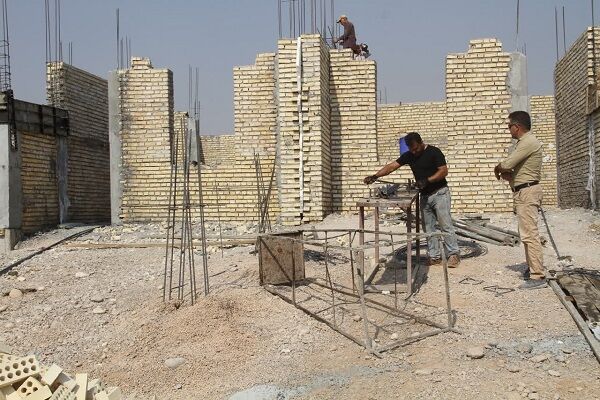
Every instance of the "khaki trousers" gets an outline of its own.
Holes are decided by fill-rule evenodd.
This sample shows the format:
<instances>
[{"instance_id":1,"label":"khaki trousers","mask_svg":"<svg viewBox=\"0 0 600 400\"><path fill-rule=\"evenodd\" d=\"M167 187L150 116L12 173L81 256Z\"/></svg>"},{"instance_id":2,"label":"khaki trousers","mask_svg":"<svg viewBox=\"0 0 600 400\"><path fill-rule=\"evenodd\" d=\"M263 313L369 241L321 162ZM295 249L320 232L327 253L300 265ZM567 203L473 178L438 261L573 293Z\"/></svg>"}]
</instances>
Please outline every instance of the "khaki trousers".
<instances>
[{"instance_id":1,"label":"khaki trousers","mask_svg":"<svg viewBox=\"0 0 600 400\"><path fill-rule=\"evenodd\" d=\"M539 209L542 202L542 187L540 183L520 190L514 194L514 203L518 220L518 227L521 240L524 246L525 252L526 262L529 267L531 279L544 279L543 260L543 253L538 226Z\"/></svg>"}]
</instances>

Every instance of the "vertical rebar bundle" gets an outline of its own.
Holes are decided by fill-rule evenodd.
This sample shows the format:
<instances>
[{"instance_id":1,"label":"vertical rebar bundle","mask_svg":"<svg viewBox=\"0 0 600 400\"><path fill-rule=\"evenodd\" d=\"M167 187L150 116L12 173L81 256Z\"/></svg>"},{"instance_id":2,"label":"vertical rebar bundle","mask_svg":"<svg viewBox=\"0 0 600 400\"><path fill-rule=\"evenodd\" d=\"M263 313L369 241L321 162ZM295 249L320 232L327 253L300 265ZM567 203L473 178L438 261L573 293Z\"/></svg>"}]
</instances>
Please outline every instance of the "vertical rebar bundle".
<instances>
[{"instance_id":1,"label":"vertical rebar bundle","mask_svg":"<svg viewBox=\"0 0 600 400\"><path fill-rule=\"evenodd\" d=\"M194 206L198 207L198 221L200 230L204 285L204 293L208 296L209 288L208 263L204 211L203 189L202 185L199 110L198 90L199 72L197 67L195 74L196 91L192 91L192 69L190 65L189 70L189 111L177 121L179 125L170 139L171 152L170 156L169 203L167 221L167 237L165 253L163 297L164 302L176 299L179 304L183 303L189 295L190 303L194 304L197 298L194 238ZM190 180L192 166L197 166L198 204L194 205L191 200L192 186ZM175 231L179 225L180 231ZM194 118L189 118L192 113Z\"/></svg>"},{"instance_id":2,"label":"vertical rebar bundle","mask_svg":"<svg viewBox=\"0 0 600 400\"><path fill-rule=\"evenodd\" d=\"M171 167L167 224L167 234L164 273L163 300L168 301L176 299L179 304L183 303L189 293L190 303L194 304L197 297L197 291L195 277L195 267L192 225L192 205L190 199L190 161L191 135L187 125L187 118L182 118L178 121L179 126L171 142L171 150L170 163Z\"/></svg>"},{"instance_id":3,"label":"vertical rebar bundle","mask_svg":"<svg viewBox=\"0 0 600 400\"><path fill-rule=\"evenodd\" d=\"M259 154L255 152L254 155L254 161L256 174L257 194L258 227L260 233L270 232L272 228L269 213L269 202L275 175L275 166L272 168L267 189L266 186Z\"/></svg>"},{"instance_id":4,"label":"vertical rebar bundle","mask_svg":"<svg viewBox=\"0 0 600 400\"><path fill-rule=\"evenodd\" d=\"M284 36L284 32L287 31L287 38L293 38L305 34L320 34L327 44L334 43L335 32L339 36L339 28L336 24L335 4L334 0L277 0L278 30L280 40ZM284 11L284 3L287 3L287 12Z\"/></svg>"},{"instance_id":5,"label":"vertical rebar bundle","mask_svg":"<svg viewBox=\"0 0 600 400\"><path fill-rule=\"evenodd\" d=\"M2 0L2 36L0 39L0 91L5 92L11 89L11 79L10 62L9 39L8 22L7 5L6 0Z\"/></svg>"}]
</instances>

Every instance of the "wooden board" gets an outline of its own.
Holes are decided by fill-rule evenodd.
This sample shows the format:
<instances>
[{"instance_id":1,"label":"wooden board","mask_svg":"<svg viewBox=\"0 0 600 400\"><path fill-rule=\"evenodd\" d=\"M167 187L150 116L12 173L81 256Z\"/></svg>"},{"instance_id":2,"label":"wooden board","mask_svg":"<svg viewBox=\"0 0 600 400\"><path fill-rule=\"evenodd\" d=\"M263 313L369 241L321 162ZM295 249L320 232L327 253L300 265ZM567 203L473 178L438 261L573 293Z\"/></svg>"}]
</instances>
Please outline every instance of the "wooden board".
<instances>
[{"instance_id":1,"label":"wooden board","mask_svg":"<svg viewBox=\"0 0 600 400\"><path fill-rule=\"evenodd\" d=\"M259 236L258 240L258 244L260 264L260 281L261 285L268 284L290 284L295 280L297 283L305 278L303 243L292 240L290 239L297 239L302 240L303 236L302 232L263 235Z\"/></svg>"},{"instance_id":2,"label":"wooden board","mask_svg":"<svg viewBox=\"0 0 600 400\"><path fill-rule=\"evenodd\" d=\"M584 274L570 274L558 278L559 283L565 291L566 291L572 296L577 307L584 314L588 322L595 323L600 323L600 291L598 288L600 285L600 281L592 276Z\"/></svg>"}]
</instances>

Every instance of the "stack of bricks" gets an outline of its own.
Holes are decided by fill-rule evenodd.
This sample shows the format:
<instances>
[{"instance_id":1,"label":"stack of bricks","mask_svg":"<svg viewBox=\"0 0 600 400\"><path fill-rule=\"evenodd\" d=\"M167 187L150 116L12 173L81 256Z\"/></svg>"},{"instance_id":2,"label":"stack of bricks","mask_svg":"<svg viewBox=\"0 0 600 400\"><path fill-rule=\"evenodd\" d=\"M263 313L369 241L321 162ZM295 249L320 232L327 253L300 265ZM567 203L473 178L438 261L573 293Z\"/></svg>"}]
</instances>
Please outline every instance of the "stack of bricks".
<instances>
[{"instance_id":1,"label":"stack of bricks","mask_svg":"<svg viewBox=\"0 0 600 400\"><path fill-rule=\"evenodd\" d=\"M0 343L0 399L5 400L122 400L121 390L117 387L108 387L99 379L88 380L88 375L84 373L76 374L74 378L69 375L59 366L54 364L49 367L40 364L34 355L22 357L9 354L6 346Z\"/></svg>"},{"instance_id":2,"label":"stack of bricks","mask_svg":"<svg viewBox=\"0 0 600 400\"><path fill-rule=\"evenodd\" d=\"M471 40L468 53L448 54L446 62L446 95L448 130L448 138L446 155L450 172L448 179L452 189L453 207L457 211L480 212L509 212L512 208L511 191L506 183L495 179L493 171L494 167L506 154L506 150L511 143L511 138L506 128L505 120L511 109L511 93L509 88L508 77L511 66L511 55L502 51L501 43L494 39Z\"/></svg>"},{"instance_id":3,"label":"stack of bricks","mask_svg":"<svg viewBox=\"0 0 600 400\"><path fill-rule=\"evenodd\" d=\"M301 97L303 117L303 140L301 149L300 142L297 83L298 79L296 63L297 40L279 40L278 45L277 70L278 74L279 145L280 163L279 170L281 218L283 224L296 225L302 222L321 221L331 210L331 168L329 139L331 134L329 116L329 56L327 47L319 35L303 35L301 39L302 47L302 66ZM300 183L300 159L302 153L304 180ZM303 189L303 204L301 204L300 193Z\"/></svg>"},{"instance_id":4,"label":"stack of bricks","mask_svg":"<svg viewBox=\"0 0 600 400\"><path fill-rule=\"evenodd\" d=\"M418 132L425 143L439 147L442 151L446 151L447 143L447 133L446 106L445 102L421 102L417 103L393 104L382 104L378 106L377 125L379 159L383 164L399 158L399 139L409 132ZM407 179L414 179L411 170L407 168L401 168L390 179L401 183Z\"/></svg>"},{"instance_id":5,"label":"stack of bricks","mask_svg":"<svg viewBox=\"0 0 600 400\"><path fill-rule=\"evenodd\" d=\"M333 200L333 211L351 211L356 209L356 202L361 198L368 196L368 188L363 182L364 177L374 173L379 168L377 130L376 65L374 61L353 59L351 49L339 50L332 50L330 55L331 63L331 82L330 86L331 106L331 157Z\"/></svg>"},{"instance_id":6,"label":"stack of bricks","mask_svg":"<svg viewBox=\"0 0 600 400\"><path fill-rule=\"evenodd\" d=\"M149 59L133 57L131 69L119 71L121 129L120 134L122 150L121 169L122 204L120 216L122 220L130 222L157 221L166 220L167 214L168 193L170 180L170 140L174 133L173 84L172 72L167 69L153 69Z\"/></svg>"},{"instance_id":7,"label":"stack of bricks","mask_svg":"<svg viewBox=\"0 0 600 400\"><path fill-rule=\"evenodd\" d=\"M589 149L591 144L587 134L592 124L595 134L596 179L596 199L600 198L600 180L598 176L600 155L600 109L590 110L588 103L589 89L594 87L600 80L600 76L594 77L594 64L597 74L600 69L600 28L588 28L574 43L556 65L554 72L555 91L557 152L558 178L558 205L563 208L574 207L588 207L590 203L590 194L587 189L590 165Z\"/></svg>"},{"instance_id":8,"label":"stack of bricks","mask_svg":"<svg viewBox=\"0 0 600 400\"><path fill-rule=\"evenodd\" d=\"M67 139L68 157L68 191L69 205L67 219L70 221L87 222L106 221L110 219L110 168L108 134L108 105L107 80L62 62L52 62L47 65L47 99L49 104L69 111L69 135Z\"/></svg>"},{"instance_id":9,"label":"stack of bricks","mask_svg":"<svg viewBox=\"0 0 600 400\"><path fill-rule=\"evenodd\" d=\"M530 96L530 104L532 124L532 131L537 138L542 142L543 146L542 178L541 182L543 189L543 205L550 206L557 206L557 176L556 153L555 120L554 96Z\"/></svg>"}]
</instances>

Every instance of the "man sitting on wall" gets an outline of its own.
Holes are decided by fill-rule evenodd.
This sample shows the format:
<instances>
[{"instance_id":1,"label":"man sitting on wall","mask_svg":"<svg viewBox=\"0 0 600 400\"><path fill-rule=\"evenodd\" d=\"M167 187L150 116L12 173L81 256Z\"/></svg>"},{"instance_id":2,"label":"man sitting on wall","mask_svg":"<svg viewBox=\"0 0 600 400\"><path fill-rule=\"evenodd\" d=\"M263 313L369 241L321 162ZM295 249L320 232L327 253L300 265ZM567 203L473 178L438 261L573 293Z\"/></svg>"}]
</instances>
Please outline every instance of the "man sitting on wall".
<instances>
[{"instance_id":1,"label":"man sitting on wall","mask_svg":"<svg viewBox=\"0 0 600 400\"><path fill-rule=\"evenodd\" d=\"M448 262L448 267L457 267L460 262L458 243L450 212L451 206L450 191L445 178L449 174L444 154L439 148L423 143L422 139L417 132L410 132L404 138L409 150L401 155L398 159L384 166L375 174L364 178L364 184L372 184L379 178L389 174L404 165L409 165L412 171L420 191L420 200L423 229L427 234L436 231L436 222L443 233L449 233L444 239L446 251L449 255ZM427 240L430 265L441 264L441 250L439 244L439 239Z\"/></svg>"}]
</instances>

